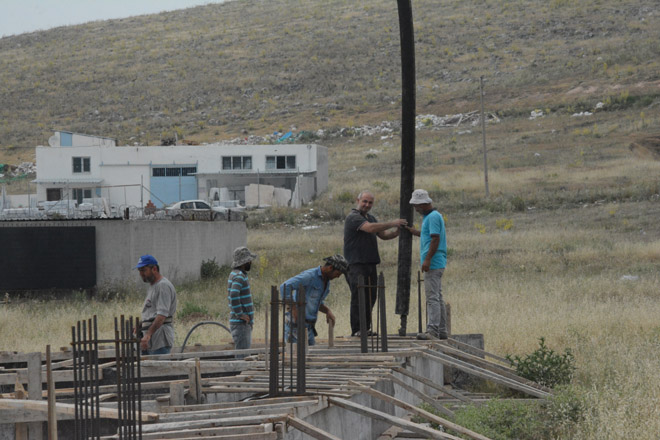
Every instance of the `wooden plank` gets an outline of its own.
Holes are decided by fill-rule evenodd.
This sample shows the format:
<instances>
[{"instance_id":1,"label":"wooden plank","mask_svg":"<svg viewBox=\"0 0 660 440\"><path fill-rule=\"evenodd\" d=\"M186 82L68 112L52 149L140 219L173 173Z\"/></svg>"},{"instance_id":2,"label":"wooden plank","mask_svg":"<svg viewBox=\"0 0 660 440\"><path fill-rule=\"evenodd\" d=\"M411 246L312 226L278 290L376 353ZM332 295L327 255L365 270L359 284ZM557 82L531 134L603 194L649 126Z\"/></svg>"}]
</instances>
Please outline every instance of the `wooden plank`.
<instances>
[{"instance_id":1,"label":"wooden plank","mask_svg":"<svg viewBox=\"0 0 660 440\"><path fill-rule=\"evenodd\" d=\"M310 396L290 396L288 397L283 397L269 398L240 402L227 402L196 405L187 405L167 407L162 409L162 413L178 412L195 411L228 408L244 408L248 411L250 406L285 403L294 404L299 401L310 400Z\"/></svg>"},{"instance_id":2,"label":"wooden plank","mask_svg":"<svg viewBox=\"0 0 660 440\"><path fill-rule=\"evenodd\" d=\"M42 381L41 358L41 353L38 352L28 354L27 363L28 389L28 397L32 400L41 400L42 396ZM28 425L28 438L31 440L42 440L43 436L43 427L41 422L30 422Z\"/></svg>"},{"instance_id":3,"label":"wooden plank","mask_svg":"<svg viewBox=\"0 0 660 440\"><path fill-rule=\"evenodd\" d=\"M141 362L141 375L143 378L147 377L170 376L188 376L189 368L195 366L195 361L168 361L146 360ZM263 364L263 361L227 360L219 360L215 361L200 361L201 374L215 373L238 372L253 368L258 363Z\"/></svg>"},{"instance_id":4,"label":"wooden plank","mask_svg":"<svg viewBox=\"0 0 660 440\"><path fill-rule=\"evenodd\" d=\"M166 431L189 429L207 428L229 426L254 425L258 425L268 423L284 422L288 416L287 412L282 414L278 414L265 416L261 415L256 415L222 418L194 421L184 421L168 423L160 423L142 426L143 434L150 433L156 433Z\"/></svg>"},{"instance_id":5,"label":"wooden plank","mask_svg":"<svg viewBox=\"0 0 660 440\"><path fill-rule=\"evenodd\" d=\"M389 424L399 426L403 428L422 435L426 438L437 439L461 440L456 437L449 435L425 426L419 425L405 419L388 414L344 399L331 397L328 402L331 404L368 417L384 421Z\"/></svg>"},{"instance_id":6,"label":"wooden plank","mask_svg":"<svg viewBox=\"0 0 660 440\"><path fill-rule=\"evenodd\" d=\"M287 419L287 424L294 427L305 434L319 440L341 440L340 438L333 435L312 425L311 424L293 416L289 416Z\"/></svg>"},{"instance_id":7,"label":"wooden plank","mask_svg":"<svg viewBox=\"0 0 660 440\"><path fill-rule=\"evenodd\" d=\"M429 350L424 350L423 352L426 357L433 359L445 365L451 366L465 372L482 378L487 379L505 386L539 398L547 398L550 394L548 393L512 380L478 367L473 366L468 363L454 359L449 356Z\"/></svg>"},{"instance_id":8,"label":"wooden plank","mask_svg":"<svg viewBox=\"0 0 660 440\"><path fill-rule=\"evenodd\" d=\"M0 385L11 385L15 383L17 376L22 383L28 383L28 369L15 369L14 372L0 374ZM61 371L52 371L54 382L73 382L73 370L63 370ZM41 383L47 383L46 371L40 371L41 374ZM99 379L102 379L102 370L99 370ZM41 367L38 368L41 370Z\"/></svg>"},{"instance_id":9,"label":"wooden plank","mask_svg":"<svg viewBox=\"0 0 660 440\"><path fill-rule=\"evenodd\" d=\"M397 367L392 370L396 372L406 376L427 386L445 394L455 398L466 403L470 404L479 405L475 401L467 397L460 393L455 391L450 388L436 383L422 376L416 374L406 369L401 367Z\"/></svg>"},{"instance_id":10,"label":"wooden plank","mask_svg":"<svg viewBox=\"0 0 660 440\"><path fill-rule=\"evenodd\" d=\"M147 434L142 435L143 440L165 439L174 438L178 439L182 438L191 437L194 435L205 436L223 436L256 433L262 433L267 432L265 426L266 425L253 425L249 426L236 426L213 428L203 428L191 430L180 430Z\"/></svg>"},{"instance_id":11,"label":"wooden plank","mask_svg":"<svg viewBox=\"0 0 660 440\"><path fill-rule=\"evenodd\" d=\"M309 398L306 400L295 402L271 403L264 405L253 406L246 410L244 407L236 407L212 409L190 412L181 412L161 414L160 421L164 423L182 420L194 420L212 418L226 417L232 415L239 415L248 412L252 415L265 414L288 413L299 407L318 405L319 401L318 398Z\"/></svg>"},{"instance_id":12,"label":"wooden plank","mask_svg":"<svg viewBox=\"0 0 660 440\"><path fill-rule=\"evenodd\" d=\"M433 345L436 350L439 350L446 354L459 358L473 365L480 367L508 378L522 383L531 387L536 388L552 394L552 390L537 383L518 376L513 369L489 361L461 350L453 348L443 344L434 343Z\"/></svg>"},{"instance_id":13,"label":"wooden plank","mask_svg":"<svg viewBox=\"0 0 660 440\"><path fill-rule=\"evenodd\" d=\"M453 345L464 351L470 352L497 360L506 364L509 363L507 359L497 355L478 348L464 343L450 337L447 341L448 343Z\"/></svg>"},{"instance_id":14,"label":"wooden plank","mask_svg":"<svg viewBox=\"0 0 660 440\"><path fill-rule=\"evenodd\" d=\"M48 440L57 440L57 417L55 405L56 401L55 390L55 385L52 376L51 353L50 345L47 345L46 352L46 366L48 401Z\"/></svg>"},{"instance_id":15,"label":"wooden plank","mask_svg":"<svg viewBox=\"0 0 660 440\"><path fill-rule=\"evenodd\" d=\"M43 401L23 400L21 401L9 399L0 399L0 410L24 410L39 411L45 414L48 412L48 401ZM60 403L56 403L56 413L59 415L75 415L75 406L72 404ZM100 418L117 419L119 415L117 409L100 407ZM156 413L142 411L142 422L153 422L159 420L159 414Z\"/></svg>"},{"instance_id":16,"label":"wooden plank","mask_svg":"<svg viewBox=\"0 0 660 440\"><path fill-rule=\"evenodd\" d=\"M422 417L429 421L437 424L461 434L466 435L471 438L477 440L490 440L489 438L484 436L469 429L426 411L399 399L376 390L369 387L363 386L356 382L350 380L350 384L359 385L362 391L379 399L393 404Z\"/></svg>"}]
</instances>

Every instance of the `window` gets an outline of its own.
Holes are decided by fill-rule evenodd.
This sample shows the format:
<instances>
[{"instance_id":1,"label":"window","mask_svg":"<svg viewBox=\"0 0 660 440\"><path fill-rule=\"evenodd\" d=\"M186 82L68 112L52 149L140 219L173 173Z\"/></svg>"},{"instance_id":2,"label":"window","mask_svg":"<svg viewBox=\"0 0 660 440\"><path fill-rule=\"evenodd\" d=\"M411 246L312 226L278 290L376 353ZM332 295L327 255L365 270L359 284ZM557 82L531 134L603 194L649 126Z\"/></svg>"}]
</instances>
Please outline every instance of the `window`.
<instances>
[{"instance_id":1,"label":"window","mask_svg":"<svg viewBox=\"0 0 660 440\"><path fill-rule=\"evenodd\" d=\"M90 171L90 158L88 157L73 157L73 173L89 173Z\"/></svg>"},{"instance_id":2,"label":"window","mask_svg":"<svg viewBox=\"0 0 660 440\"><path fill-rule=\"evenodd\" d=\"M296 156L266 156L266 169L284 169L291 170L296 169Z\"/></svg>"},{"instance_id":3,"label":"window","mask_svg":"<svg viewBox=\"0 0 660 440\"><path fill-rule=\"evenodd\" d=\"M252 156L222 156L222 170L233 170L248 169L252 169Z\"/></svg>"},{"instance_id":4,"label":"window","mask_svg":"<svg viewBox=\"0 0 660 440\"><path fill-rule=\"evenodd\" d=\"M60 188L47 188L46 192L47 200L48 201L54 201L61 200L62 198L62 189Z\"/></svg>"},{"instance_id":5,"label":"window","mask_svg":"<svg viewBox=\"0 0 660 440\"><path fill-rule=\"evenodd\" d=\"M83 199L87 198L88 199L92 197L92 190L90 189L76 188L72 189L72 198L77 201L78 204L83 203Z\"/></svg>"},{"instance_id":6,"label":"window","mask_svg":"<svg viewBox=\"0 0 660 440\"><path fill-rule=\"evenodd\" d=\"M161 167L157 168L152 168L152 177L165 177L194 176L197 172L197 167Z\"/></svg>"},{"instance_id":7,"label":"window","mask_svg":"<svg viewBox=\"0 0 660 440\"><path fill-rule=\"evenodd\" d=\"M212 208L207 204L208 203L196 201L198 202L195 202L196 205L196 209L200 209L209 210Z\"/></svg>"}]
</instances>

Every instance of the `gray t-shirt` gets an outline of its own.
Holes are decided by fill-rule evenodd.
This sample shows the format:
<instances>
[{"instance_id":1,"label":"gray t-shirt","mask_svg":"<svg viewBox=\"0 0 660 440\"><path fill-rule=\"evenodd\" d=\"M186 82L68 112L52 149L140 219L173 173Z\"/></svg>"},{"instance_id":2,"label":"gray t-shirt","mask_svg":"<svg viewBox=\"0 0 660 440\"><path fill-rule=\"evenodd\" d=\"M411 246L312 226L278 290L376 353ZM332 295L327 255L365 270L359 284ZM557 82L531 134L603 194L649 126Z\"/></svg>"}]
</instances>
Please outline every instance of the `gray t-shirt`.
<instances>
[{"instance_id":1,"label":"gray t-shirt","mask_svg":"<svg viewBox=\"0 0 660 440\"><path fill-rule=\"evenodd\" d=\"M143 323L147 321L153 322L157 315L162 315L166 317L173 317L176 311L177 301L175 288L170 281L163 277L156 283L149 286L147 296L144 303L141 318ZM163 347L172 347L174 343L174 329L172 323L166 323L161 326L152 336L149 342L148 350L156 350Z\"/></svg>"},{"instance_id":2,"label":"gray t-shirt","mask_svg":"<svg viewBox=\"0 0 660 440\"><path fill-rule=\"evenodd\" d=\"M376 223L377 219L372 215L368 213L365 218L355 207L348 215L345 220L344 231L344 255L349 264L380 264L380 259L378 250L377 235L372 233L365 232L359 229L365 222Z\"/></svg>"}]
</instances>

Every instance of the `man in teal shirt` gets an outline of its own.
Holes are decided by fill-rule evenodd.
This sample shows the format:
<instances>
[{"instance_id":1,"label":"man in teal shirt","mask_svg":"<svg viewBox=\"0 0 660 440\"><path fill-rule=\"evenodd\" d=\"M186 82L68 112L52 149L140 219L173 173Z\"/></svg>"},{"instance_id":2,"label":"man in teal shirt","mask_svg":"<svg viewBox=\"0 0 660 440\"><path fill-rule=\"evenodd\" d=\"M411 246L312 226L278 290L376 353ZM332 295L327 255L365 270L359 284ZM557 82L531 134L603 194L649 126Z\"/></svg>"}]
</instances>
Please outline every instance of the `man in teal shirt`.
<instances>
[{"instance_id":1,"label":"man in teal shirt","mask_svg":"<svg viewBox=\"0 0 660 440\"><path fill-rule=\"evenodd\" d=\"M426 332L417 334L417 339L426 340L434 338L441 339L447 339L448 335L445 303L443 299L441 281L446 264L447 247L444 220L442 216L432 205L432 200L424 189L418 189L413 192L410 203L419 214L424 215L421 231L411 227L405 226L413 235L420 237L420 256L421 268L424 273L424 283L426 296L427 314L427 327Z\"/></svg>"}]
</instances>

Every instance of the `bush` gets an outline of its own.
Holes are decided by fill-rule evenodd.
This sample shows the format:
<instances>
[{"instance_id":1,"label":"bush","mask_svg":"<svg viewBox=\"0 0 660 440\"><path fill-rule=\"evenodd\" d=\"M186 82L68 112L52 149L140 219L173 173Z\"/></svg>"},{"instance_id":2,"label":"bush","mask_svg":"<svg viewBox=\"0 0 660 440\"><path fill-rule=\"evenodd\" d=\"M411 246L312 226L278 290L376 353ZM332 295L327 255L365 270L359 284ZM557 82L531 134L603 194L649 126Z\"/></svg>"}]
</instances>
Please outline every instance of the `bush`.
<instances>
[{"instance_id":1,"label":"bush","mask_svg":"<svg viewBox=\"0 0 660 440\"><path fill-rule=\"evenodd\" d=\"M512 439L523 440L538 440L544 437L545 431L543 420L540 416L539 406L537 402L532 403L518 402L514 400L503 400L495 399L481 406L470 406L456 412L456 423L490 438L494 440L508 440Z\"/></svg>"},{"instance_id":2,"label":"bush","mask_svg":"<svg viewBox=\"0 0 660 440\"><path fill-rule=\"evenodd\" d=\"M213 259L203 261L201 267L201 279L211 279L219 277L223 273L221 268L216 261L214 257Z\"/></svg>"},{"instance_id":3,"label":"bush","mask_svg":"<svg viewBox=\"0 0 660 440\"><path fill-rule=\"evenodd\" d=\"M184 302L180 308L177 314L177 319L182 321L191 318L197 318L201 316L208 316L209 312L206 306L190 302Z\"/></svg>"},{"instance_id":4,"label":"bush","mask_svg":"<svg viewBox=\"0 0 660 440\"><path fill-rule=\"evenodd\" d=\"M506 355L507 359L516 370L518 375L525 378L551 388L560 385L565 385L570 383L576 368L574 364L574 357L570 349L567 348L563 354L556 353L545 345L545 339L541 336L538 349L531 353L522 357L517 356Z\"/></svg>"},{"instance_id":5,"label":"bush","mask_svg":"<svg viewBox=\"0 0 660 440\"><path fill-rule=\"evenodd\" d=\"M540 400L536 402L523 402L514 400L493 400L482 406L469 406L456 412L456 423L495 440L540 440L560 438L570 438L578 422L583 420L586 406L584 399L573 387L562 387L546 400Z\"/></svg>"}]
</instances>

